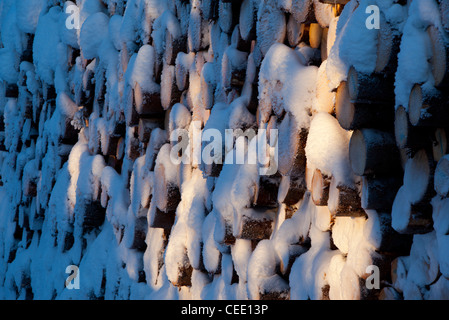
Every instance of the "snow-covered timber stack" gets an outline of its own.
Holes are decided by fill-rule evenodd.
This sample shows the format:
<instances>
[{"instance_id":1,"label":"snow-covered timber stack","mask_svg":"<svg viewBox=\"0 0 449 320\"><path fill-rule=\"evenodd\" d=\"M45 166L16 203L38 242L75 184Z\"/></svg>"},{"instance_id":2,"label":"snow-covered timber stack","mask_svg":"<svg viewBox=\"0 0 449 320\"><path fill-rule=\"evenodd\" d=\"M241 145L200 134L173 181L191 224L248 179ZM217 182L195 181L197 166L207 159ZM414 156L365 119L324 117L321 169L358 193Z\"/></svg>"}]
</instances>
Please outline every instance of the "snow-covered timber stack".
<instances>
[{"instance_id":1,"label":"snow-covered timber stack","mask_svg":"<svg viewBox=\"0 0 449 320\"><path fill-rule=\"evenodd\" d=\"M368 29L366 8L370 1L275 0L144 0L18 1L0 0L0 169L0 298L41 299L67 298L90 299L424 299L449 298L449 222L448 107L448 1L418 0L380 5L379 28ZM67 290L64 285L68 265L80 267L81 290ZM255 143L264 148L258 163L236 163L242 153L249 161ZM223 140L210 149L210 132L220 132ZM71 16L71 6L77 6L80 15ZM233 129L233 136L226 141L226 129ZM69 27L79 19L80 29ZM215 161L203 161L205 152ZM188 161L173 161L174 154Z\"/></svg>"}]
</instances>

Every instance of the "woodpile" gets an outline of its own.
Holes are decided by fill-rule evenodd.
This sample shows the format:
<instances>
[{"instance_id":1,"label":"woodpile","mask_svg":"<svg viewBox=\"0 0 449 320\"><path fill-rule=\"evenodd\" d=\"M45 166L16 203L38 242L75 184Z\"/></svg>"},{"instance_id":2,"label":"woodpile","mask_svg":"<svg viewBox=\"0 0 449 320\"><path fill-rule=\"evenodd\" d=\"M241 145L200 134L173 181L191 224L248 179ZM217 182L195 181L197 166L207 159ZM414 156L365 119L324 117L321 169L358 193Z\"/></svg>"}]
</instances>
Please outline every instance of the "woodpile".
<instances>
[{"instance_id":1,"label":"woodpile","mask_svg":"<svg viewBox=\"0 0 449 320\"><path fill-rule=\"evenodd\" d=\"M83 26L79 32L68 30L54 21L64 21L64 2L36 16L37 25L29 29L10 19L20 38L13 45L5 37L0 44L0 202L5 209L0 226L0 298L48 299L72 297L57 283L41 286L35 275L53 279L67 261L92 270L89 283L84 283L79 297L105 299L153 298L286 300L291 299L386 299L433 298L449 294L448 224L449 170L448 40L449 22L447 1L434 2L441 14L434 22L422 21L419 43L428 45L425 61L413 61L419 54L407 56L411 39L382 9L379 28L370 34L357 18L366 8L345 0L242 1L175 0L153 7L138 1L104 0L89 9L83 8ZM412 18L403 17L407 28L415 28ZM251 163L255 142L259 162ZM416 65L420 72L410 77L403 70L413 71ZM419 8L417 4L398 2L395 6L412 6ZM242 151L245 163L238 163L238 150ZM64 31L53 35L48 25ZM211 132L222 134L220 142ZM206 140L203 134L210 134L214 139ZM32 260L28 250L36 250Z\"/></svg>"}]
</instances>

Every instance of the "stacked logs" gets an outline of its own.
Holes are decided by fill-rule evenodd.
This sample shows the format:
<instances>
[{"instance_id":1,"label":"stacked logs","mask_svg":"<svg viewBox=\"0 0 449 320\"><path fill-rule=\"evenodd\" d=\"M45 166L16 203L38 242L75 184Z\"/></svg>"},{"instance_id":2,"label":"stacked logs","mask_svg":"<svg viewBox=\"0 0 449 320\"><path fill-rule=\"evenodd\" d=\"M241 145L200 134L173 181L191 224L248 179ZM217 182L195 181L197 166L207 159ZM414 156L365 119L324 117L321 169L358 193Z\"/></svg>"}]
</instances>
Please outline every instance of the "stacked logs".
<instances>
[{"instance_id":1,"label":"stacked logs","mask_svg":"<svg viewBox=\"0 0 449 320\"><path fill-rule=\"evenodd\" d=\"M133 7L124 1L98 1L98 12L109 19L110 42L103 46L114 53L110 56L99 50L94 59L86 59L87 49L65 40L58 43L58 68L50 81L41 76L33 56L35 34L25 33L16 71L18 81L1 80L0 158L3 184L11 209L7 220L8 235L0 229L0 235L6 238L3 253L5 275L0 278L14 298L67 297L59 282L45 296L31 278L37 268L23 252L47 245L58 254L81 266L92 266L91 278L97 282L86 284L88 298L130 298L135 282L152 292L189 298L312 299L395 299L421 297L432 288L444 288L449 271L445 258L437 258L433 248L446 240L449 229L446 220L449 169L447 129L447 30L431 25L425 30L431 44L432 57L428 62L434 83L416 83L411 88L408 106L396 106L395 78L397 74L401 36L382 16L376 44L376 59L372 73L349 64L343 81L331 90L327 62L337 36L337 22L343 9L364 10L347 1L304 0L172 1L163 8ZM294 89L308 88L315 96L300 115L286 96L293 77L266 78L272 57L286 60L298 70L307 70L316 77ZM245 144L245 156L259 132L266 132L267 162L260 166L251 164L227 165L228 154ZM238 133L213 153L211 164L198 161L208 146L200 137L207 128L222 132L229 127ZM367 286L373 266L380 268L380 286L372 289ZM113 261L92 256L106 251ZM174 155L188 161L174 162ZM111 233L116 240L105 241ZM217 290L221 285L233 290ZM44 267L59 273L47 263Z\"/></svg>"}]
</instances>

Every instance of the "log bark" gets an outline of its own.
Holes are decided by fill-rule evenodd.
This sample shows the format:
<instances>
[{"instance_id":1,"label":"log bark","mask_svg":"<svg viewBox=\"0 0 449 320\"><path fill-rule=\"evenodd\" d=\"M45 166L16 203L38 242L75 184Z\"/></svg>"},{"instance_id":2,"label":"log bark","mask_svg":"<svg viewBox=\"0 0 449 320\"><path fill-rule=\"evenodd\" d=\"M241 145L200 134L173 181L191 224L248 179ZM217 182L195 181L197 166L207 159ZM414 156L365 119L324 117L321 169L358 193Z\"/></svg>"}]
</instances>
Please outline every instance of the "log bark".
<instances>
[{"instance_id":1,"label":"log bark","mask_svg":"<svg viewBox=\"0 0 449 320\"><path fill-rule=\"evenodd\" d=\"M409 117L410 121L413 126L421 126L442 127L446 126L449 120L449 108L447 96L444 92L433 88L425 88L418 84L415 84L411 91L409 101Z\"/></svg>"},{"instance_id":2,"label":"log bark","mask_svg":"<svg viewBox=\"0 0 449 320\"><path fill-rule=\"evenodd\" d=\"M400 163L399 154L393 134L387 132L374 129L362 129L354 131L349 144L349 156L352 169L355 174L360 176L376 174L382 174L394 172L400 170Z\"/></svg>"}]
</instances>

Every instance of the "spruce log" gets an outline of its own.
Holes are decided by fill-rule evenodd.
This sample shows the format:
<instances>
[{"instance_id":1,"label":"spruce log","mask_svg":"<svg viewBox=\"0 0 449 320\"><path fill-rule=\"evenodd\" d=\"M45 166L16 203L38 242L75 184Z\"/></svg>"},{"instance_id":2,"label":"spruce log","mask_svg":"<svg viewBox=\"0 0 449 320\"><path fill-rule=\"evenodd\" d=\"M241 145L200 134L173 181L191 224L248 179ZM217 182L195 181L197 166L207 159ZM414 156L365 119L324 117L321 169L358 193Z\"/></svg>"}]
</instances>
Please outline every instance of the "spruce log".
<instances>
[{"instance_id":1,"label":"spruce log","mask_svg":"<svg viewBox=\"0 0 449 320\"><path fill-rule=\"evenodd\" d=\"M256 208L259 207L263 207L274 208L278 207L278 202L277 202L279 186L280 184L280 179L279 175L275 176L259 176L259 183L255 187L254 198L252 202L252 207Z\"/></svg>"},{"instance_id":2,"label":"spruce log","mask_svg":"<svg viewBox=\"0 0 449 320\"><path fill-rule=\"evenodd\" d=\"M275 274L269 277L261 279L258 288L258 300L290 300L290 288L284 279L282 279L279 275Z\"/></svg>"},{"instance_id":3,"label":"spruce log","mask_svg":"<svg viewBox=\"0 0 449 320\"><path fill-rule=\"evenodd\" d=\"M432 152L434 161L439 161L446 153L447 155L448 147L448 141L446 133L447 131L443 128L438 128L434 130L434 133L432 137L433 139L432 148Z\"/></svg>"},{"instance_id":4,"label":"spruce log","mask_svg":"<svg viewBox=\"0 0 449 320\"><path fill-rule=\"evenodd\" d=\"M399 190L395 198L392 209L392 226L398 233L405 234L420 234L427 233L433 230L432 211L432 206L429 201L425 201L417 202L413 204L408 200L406 188L403 185Z\"/></svg>"},{"instance_id":5,"label":"spruce log","mask_svg":"<svg viewBox=\"0 0 449 320\"><path fill-rule=\"evenodd\" d=\"M244 52L250 52L251 50L251 43L252 43L251 39L249 40L245 40L241 37L239 25L236 25L232 33L231 38L231 45L235 47L238 50Z\"/></svg>"},{"instance_id":6,"label":"spruce log","mask_svg":"<svg viewBox=\"0 0 449 320\"><path fill-rule=\"evenodd\" d=\"M313 202L317 206L327 206L329 197L329 190L331 179L332 178L322 173L319 169L315 169L312 179L312 191L311 193Z\"/></svg>"},{"instance_id":7,"label":"spruce log","mask_svg":"<svg viewBox=\"0 0 449 320\"><path fill-rule=\"evenodd\" d=\"M100 201L96 200L86 201L84 208L83 231L85 232L89 232L96 228L99 228L103 223L105 219L106 209L102 207Z\"/></svg>"},{"instance_id":8,"label":"spruce log","mask_svg":"<svg viewBox=\"0 0 449 320\"><path fill-rule=\"evenodd\" d=\"M214 95L216 86L215 79L215 75L213 70L214 64L207 62L203 67L201 71L201 93L202 101L206 109L209 110L213 108L214 102Z\"/></svg>"},{"instance_id":9,"label":"spruce log","mask_svg":"<svg viewBox=\"0 0 449 320\"><path fill-rule=\"evenodd\" d=\"M287 24L286 28L288 44L293 48L294 48L301 42L308 42L309 32L309 25L305 24L301 24L297 22L293 15L289 15Z\"/></svg>"},{"instance_id":10,"label":"spruce log","mask_svg":"<svg viewBox=\"0 0 449 320\"><path fill-rule=\"evenodd\" d=\"M368 103L373 102L380 102L394 104L395 99L394 88L394 78L384 73L375 73L369 74L358 71L353 67L351 66L348 72L347 81L349 96L351 101Z\"/></svg>"},{"instance_id":11,"label":"spruce log","mask_svg":"<svg viewBox=\"0 0 449 320\"><path fill-rule=\"evenodd\" d=\"M434 183L434 175L436 164L430 152L423 149L419 151L412 157L407 160L404 172L404 185L409 202L413 204L423 202L430 203L430 200L435 196Z\"/></svg>"},{"instance_id":12,"label":"spruce log","mask_svg":"<svg viewBox=\"0 0 449 320\"><path fill-rule=\"evenodd\" d=\"M363 209L371 209L379 211L391 212L391 210L394 200L396 194L402 183L401 177L395 174L387 175L371 177L367 176L362 178L362 192L361 201Z\"/></svg>"},{"instance_id":13,"label":"spruce log","mask_svg":"<svg viewBox=\"0 0 449 320\"><path fill-rule=\"evenodd\" d=\"M430 62L432 73L434 80L434 86L443 90L446 88L449 83L449 46L445 39L445 35L436 27L431 24L427 29L427 33L430 39L432 55L429 62Z\"/></svg>"},{"instance_id":14,"label":"spruce log","mask_svg":"<svg viewBox=\"0 0 449 320\"><path fill-rule=\"evenodd\" d=\"M395 141L393 134L375 129L361 129L353 132L349 146L349 156L352 169L355 174L360 176L374 174L380 174L393 172L397 171L400 167L399 153Z\"/></svg>"},{"instance_id":15,"label":"spruce log","mask_svg":"<svg viewBox=\"0 0 449 320\"><path fill-rule=\"evenodd\" d=\"M165 40L166 42L164 54L164 58L165 64L171 65L175 65L175 63L177 56L179 52L186 52L187 42L186 36L182 35L177 38L176 38L170 33L168 27L166 33L166 38Z\"/></svg>"},{"instance_id":16,"label":"spruce log","mask_svg":"<svg viewBox=\"0 0 449 320\"><path fill-rule=\"evenodd\" d=\"M274 223L274 219L276 211L275 209L269 210L264 209L260 210L248 209L242 209L242 212L237 213L240 215L239 219L239 223L236 231L234 228L234 236L239 239L256 240L269 239L273 231Z\"/></svg>"},{"instance_id":17,"label":"spruce log","mask_svg":"<svg viewBox=\"0 0 449 320\"><path fill-rule=\"evenodd\" d=\"M323 28L318 24L320 23L312 23L310 24L309 35L309 42L311 47L315 49L319 49L320 48L323 31Z\"/></svg>"},{"instance_id":18,"label":"spruce log","mask_svg":"<svg viewBox=\"0 0 449 320\"><path fill-rule=\"evenodd\" d=\"M158 118L154 119L150 119L140 118L139 121L138 130L139 140L144 143L148 143L150 139L151 133L154 129L163 127L163 123L162 119L158 119Z\"/></svg>"},{"instance_id":19,"label":"spruce log","mask_svg":"<svg viewBox=\"0 0 449 320\"><path fill-rule=\"evenodd\" d=\"M169 279L173 286L180 287L185 286L190 287L192 284L191 277L192 279L193 268L190 262L189 258L187 254L187 250L185 247L184 253L181 257L177 257L181 259L177 263L178 272L177 277L176 279Z\"/></svg>"},{"instance_id":20,"label":"spruce log","mask_svg":"<svg viewBox=\"0 0 449 320\"><path fill-rule=\"evenodd\" d=\"M128 247L130 249L134 249L138 251L143 252L147 249L147 245L145 241L148 228L147 217L137 217L139 218L135 218L135 221L131 231L129 244Z\"/></svg>"},{"instance_id":21,"label":"spruce log","mask_svg":"<svg viewBox=\"0 0 449 320\"><path fill-rule=\"evenodd\" d=\"M298 177L282 176L281 183L279 187L278 200L279 202L284 204L287 206L292 206L298 203L303 198L305 193L307 189L305 179L304 177Z\"/></svg>"},{"instance_id":22,"label":"spruce log","mask_svg":"<svg viewBox=\"0 0 449 320\"><path fill-rule=\"evenodd\" d=\"M315 23L316 21L315 13L313 5L313 0L293 0L292 3L291 9L291 13L295 18L298 23L307 23L305 24Z\"/></svg>"},{"instance_id":23,"label":"spruce log","mask_svg":"<svg viewBox=\"0 0 449 320\"><path fill-rule=\"evenodd\" d=\"M329 195L328 206L329 210L334 217L343 216L358 217L367 215L361 206L361 199L359 195L358 191L355 186L346 185L342 182L337 181L333 176L329 187Z\"/></svg>"},{"instance_id":24,"label":"spruce log","mask_svg":"<svg viewBox=\"0 0 449 320\"><path fill-rule=\"evenodd\" d=\"M436 167L434 177L434 183L436 192L437 192L440 196L445 198L449 196L449 155L446 155L440 159Z\"/></svg>"},{"instance_id":25,"label":"spruce log","mask_svg":"<svg viewBox=\"0 0 449 320\"><path fill-rule=\"evenodd\" d=\"M305 177L306 160L305 149L308 133L308 129L303 128L299 128L295 118L289 113L287 113L284 118L279 128L279 137L284 138L278 142L279 157L278 164L278 170L283 176L288 175L294 178Z\"/></svg>"},{"instance_id":26,"label":"spruce log","mask_svg":"<svg viewBox=\"0 0 449 320\"><path fill-rule=\"evenodd\" d=\"M164 212L160 210L155 206L154 212L150 217L150 223L149 227L154 228L160 228L165 230L166 234L170 235L171 229L175 221L176 215L174 211L168 212Z\"/></svg>"},{"instance_id":27,"label":"spruce log","mask_svg":"<svg viewBox=\"0 0 449 320\"><path fill-rule=\"evenodd\" d=\"M375 235L371 235L373 238L376 251L383 254L394 255L396 256L401 255L409 255L413 240L413 236L406 234L401 234L394 230L392 226L392 217L390 213L391 211L386 212L378 212L376 217L377 221L374 222L374 228L372 227L370 232L375 232ZM375 217L370 217L367 219L371 219Z\"/></svg>"},{"instance_id":28,"label":"spruce log","mask_svg":"<svg viewBox=\"0 0 449 320\"><path fill-rule=\"evenodd\" d=\"M257 39L260 50L263 56L267 53L272 44L277 43L275 42L283 43L286 35L286 20L285 15L276 5L273 1L263 1L260 5L256 26ZM302 22L301 20L297 19L298 22Z\"/></svg>"},{"instance_id":29,"label":"spruce log","mask_svg":"<svg viewBox=\"0 0 449 320\"><path fill-rule=\"evenodd\" d=\"M417 126L445 127L449 122L449 108L447 96L444 92L433 88L426 88L416 83L411 90L409 101L409 118L412 125Z\"/></svg>"},{"instance_id":30,"label":"spruce log","mask_svg":"<svg viewBox=\"0 0 449 320\"><path fill-rule=\"evenodd\" d=\"M222 84L226 91L232 88L242 88L245 80L248 54L230 46L225 50L222 60L222 72L221 76Z\"/></svg>"},{"instance_id":31,"label":"spruce log","mask_svg":"<svg viewBox=\"0 0 449 320\"><path fill-rule=\"evenodd\" d=\"M395 119L394 126L396 143L399 148L406 148L416 150L423 148L428 146L431 140L430 137L430 130L425 127L420 127L412 126L408 114L406 110L403 106L399 106L395 112Z\"/></svg>"},{"instance_id":32,"label":"spruce log","mask_svg":"<svg viewBox=\"0 0 449 320\"><path fill-rule=\"evenodd\" d=\"M133 91L134 95L134 103L135 109L139 116L143 117L160 116L164 114L164 110L161 104L161 97L160 92L154 92L152 93L143 91L139 83L136 83Z\"/></svg>"},{"instance_id":33,"label":"spruce log","mask_svg":"<svg viewBox=\"0 0 449 320\"><path fill-rule=\"evenodd\" d=\"M379 102L355 101L351 99L347 82L343 81L338 87L336 95L336 104L335 108L336 112L336 116L341 126L347 130L353 130L363 128L388 128L393 127L394 117L394 100L387 103Z\"/></svg>"},{"instance_id":34,"label":"spruce log","mask_svg":"<svg viewBox=\"0 0 449 320\"><path fill-rule=\"evenodd\" d=\"M243 0L240 8L239 23L240 34L243 40L247 41L252 40L256 38L256 25L257 13L255 9L254 0Z\"/></svg>"},{"instance_id":35,"label":"spruce log","mask_svg":"<svg viewBox=\"0 0 449 320\"><path fill-rule=\"evenodd\" d=\"M178 89L175 78L175 66L164 64L162 73L161 78L161 91L160 96L161 100L161 104L164 110L166 110L173 106L176 103L180 101L181 95L181 91Z\"/></svg>"}]
</instances>

